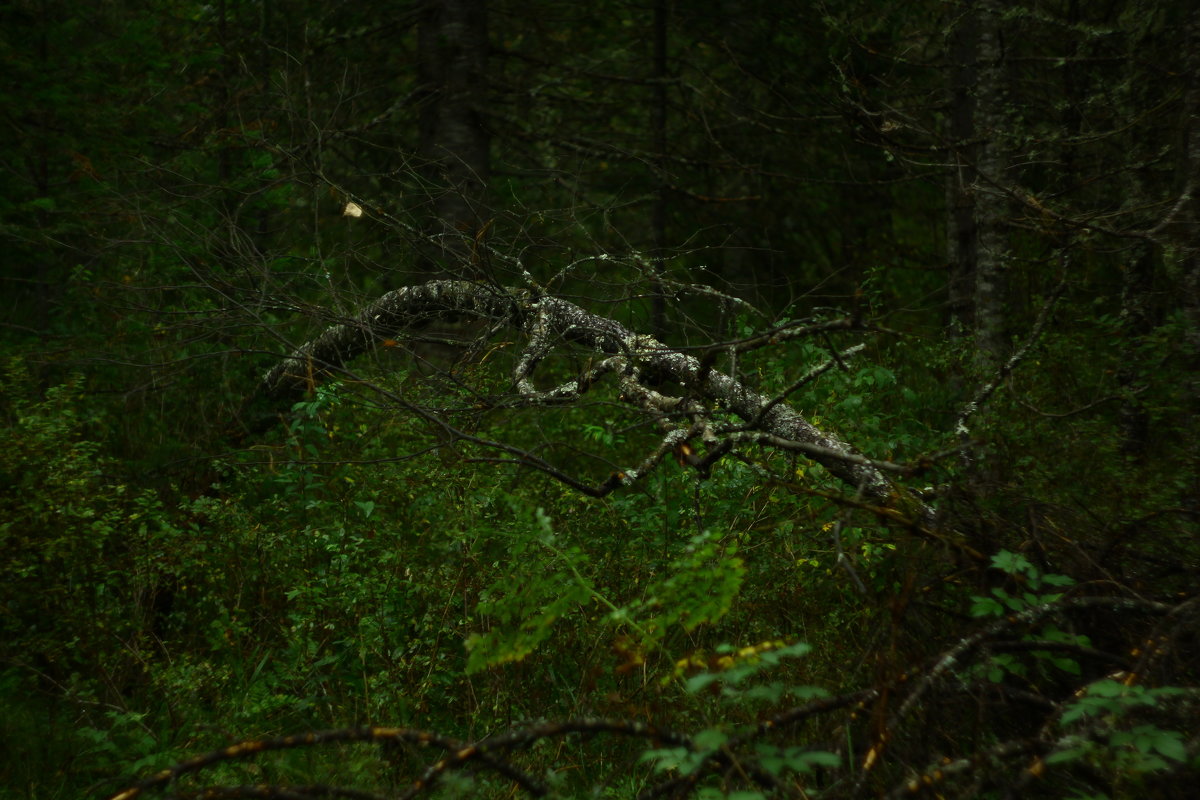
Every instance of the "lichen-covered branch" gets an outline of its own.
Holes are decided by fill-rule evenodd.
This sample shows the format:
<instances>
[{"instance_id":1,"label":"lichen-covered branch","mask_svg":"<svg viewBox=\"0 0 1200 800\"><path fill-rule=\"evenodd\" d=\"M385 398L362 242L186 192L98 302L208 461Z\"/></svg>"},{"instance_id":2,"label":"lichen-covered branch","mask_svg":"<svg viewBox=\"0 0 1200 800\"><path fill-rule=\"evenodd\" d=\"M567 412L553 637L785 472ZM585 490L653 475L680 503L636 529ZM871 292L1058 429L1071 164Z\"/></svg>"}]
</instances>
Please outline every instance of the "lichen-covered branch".
<instances>
[{"instance_id":1,"label":"lichen-covered branch","mask_svg":"<svg viewBox=\"0 0 1200 800\"><path fill-rule=\"evenodd\" d=\"M279 405L293 402L316 384L344 369L348 362L383 340L423 327L438 317L469 316L522 331L526 343L516 360L511 379L520 400L530 405L576 402L596 380L615 374L624 399L665 420L687 416L705 420L717 406L743 421L737 431L713 425L699 426L711 446L733 433L756 432L767 445L792 443L848 486L874 502L896 505L897 490L875 463L856 453L848 444L815 426L780 398L766 397L695 357L628 329L617 321L596 315L569 301L524 290L504 291L477 283L446 280L401 288L383 295L353 319L334 325L281 360L262 377L257 395ZM537 388L537 366L556 348L569 343L603 356L575 379L549 388ZM914 500L910 509L922 521L933 519L927 508ZM683 387L677 395L666 393L664 386Z\"/></svg>"}]
</instances>

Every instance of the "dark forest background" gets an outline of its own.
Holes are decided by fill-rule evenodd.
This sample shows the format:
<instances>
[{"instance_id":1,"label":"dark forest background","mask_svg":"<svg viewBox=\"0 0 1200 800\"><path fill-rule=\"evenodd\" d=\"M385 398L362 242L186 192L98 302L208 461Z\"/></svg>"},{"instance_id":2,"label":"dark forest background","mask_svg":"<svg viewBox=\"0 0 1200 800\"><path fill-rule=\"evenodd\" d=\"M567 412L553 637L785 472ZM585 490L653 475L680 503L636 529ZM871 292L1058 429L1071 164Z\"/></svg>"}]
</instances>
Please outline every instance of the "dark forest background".
<instances>
[{"instance_id":1,"label":"dark forest background","mask_svg":"<svg viewBox=\"0 0 1200 800\"><path fill-rule=\"evenodd\" d=\"M124 796L231 797L516 797L1191 797L1200 769L1200 471L1200 12L1170 0L842 0L596 0L80 2L0 2L0 758L3 794L33 798ZM456 293L458 305L405 306L385 330L363 311L404 286ZM711 371L769 402L748 413L704 382ZM355 349L296 350L337 329L359 337ZM792 441L770 423L782 410L802 416L810 439ZM566 301L585 323L548 322L546 297ZM290 390L272 389L271 369L287 372ZM156 770L216 751L153 781Z\"/></svg>"}]
</instances>

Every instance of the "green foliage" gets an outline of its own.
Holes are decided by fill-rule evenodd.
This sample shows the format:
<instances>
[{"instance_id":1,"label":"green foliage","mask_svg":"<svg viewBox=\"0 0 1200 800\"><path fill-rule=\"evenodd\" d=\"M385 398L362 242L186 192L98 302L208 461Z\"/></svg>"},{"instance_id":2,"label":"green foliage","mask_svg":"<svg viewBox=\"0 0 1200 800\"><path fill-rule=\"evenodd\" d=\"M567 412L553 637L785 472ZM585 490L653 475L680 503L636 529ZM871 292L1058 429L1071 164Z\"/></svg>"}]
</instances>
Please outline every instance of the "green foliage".
<instances>
[{"instance_id":1,"label":"green foliage","mask_svg":"<svg viewBox=\"0 0 1200 800\"><path fill-rule=\"evenodd\" d=\"M769 706L777 705L784 697L793 700L807 700L826 696L826 691L810 686L794 686L780 680L764 682L760 679L771 677L770 673L776 671L785 660L804 656L811 652L811 647L804 643L786 645L781 642L765 642L756 646L737 648L727 644L718 646L715 651L719 656L715 662L721 670L702 672L688 679L685 687L689 693L695 694L717 685L724 703L734 707L747 703L764 703Z\"/></svg>"},{"instance_id":2,"label":"green foliage","mask_svg":"<svg viewBox=\"0 0 1200 800\"><path fill-rule=\"evenodd\" d=\"M996 587L991 590L991 596L972 596L971 615L976 618L1003 617L1008 614L1054 603L1064 597L1062 592L1038 593L1047 586L1069 587L1075 582L1067 576L1054 574L1043 574L1023 555L1003 550L992 556L992 567L1006 574L1023 588L1021 592L1011 592L1003 587ZM991 683L1002 683L1009 674L1028 681L1032 678L1024 661L1012 654L992 654L978 669ZM1033 632L1023 635L1023 641L1057 643L1071 646L1088 647L1090 642L1087 636L1064 631L1051 623L1046 623ZM1077 676L1081 674L1081 668L1077 660L1048 650L1031 650L1030 655L1037 664L1051 670Z\"/></svg>"},{"instance_id":3,"label":"green foliage","mask_svg":"<svg viewBox=\"0 0 1200 800\"><path fill-rule=\"evenodd\" d=\"M728 613L740 590L746 573L744 562L738 555L736 542L723 540L707 530L693 536L678 556L665 566L663 576L649 585L643 598L612 614L615 621L635 620L640 634L659 639L677 625L685 631L692 631L702 624L714 624Z\"/></svg>"},{"instance_id":4,"label":"green foliage","mask_svg":"<svg viewBox=\"0 0 1200 800\"><path fill-rule=\"evenodd\" d=\"M653 76L654 4L492 3L483 107L492 166L467 269L424 251L445 189L417 144L441 96L426 86L416 14L381 22L370 4L168 2L155 10L49 1L0 9L6 137L0 187L0 236L6 245L0 434L0 781L41 797L95 794L95 781L244 736L375 721L422 725L465 739L536 716L605 713L703 729L693 750L660 751L647 770L695 771L773 708L819 696L808 684L881 689L876 726L907 675L978 626L994 626L1092 587L1168 603L1194 594L1196 459L1194 276L1176 214L1187 118L1186 4L1005 8L1008 96L1022 100L995 134L1021 166L996 177L943 169L957 157L945 124L965 107L946 95L946 72L973 8L846 2L806 16L779 4L665 4L665 74ZM868 457L899 462L898 492L920 485L946 529L931 530L864 502L805 456L741 441L704 479L672 461L603 500L584 499L470 441L492 437L594 483L645 458L668 427L697 421L695 414L647 416L606 379L571 406L525 406L511 394L512 362L529 340L500 329L463 365L401 354L426 333L423 319L350 367L355 379L321 382L262 436L242 404L265 367L325 325L347 319L380 293L445 272L568 296L647 333L665 302L664 340L791 406ZM898 774L932 751L967 762L1010 733L987 699L1017 689L1063 709L1052 765L1141 783L1180 767L1195 731L1166 720L1178 689L1195 684L1190 628L1175 629L1157 687L1097 677L1091 647L1122 657L1145 636L1143 619L1099 610L1090 619L1051 613L1011 642L985 642L963 676L982 699L965 726L952 704L919 703L921 739L893 730ZM944 190L949 179L1011 198L1006 220L1008 334L1022 342L1065 269L1065 290L1035 346L961 435L952 429L965 402L994 377L975 361L969 316L948 308L948 273L968 265ZM270 777L327 784L332 774L376 785L394 778L368 754L288 755L218 776L249 785ZM839 766L831 753L779 740L750 754L760 770L789 781ZM730 343L793 323L840 319L852 327L739 352ZM548 358L540 377L572 380L598 358L569 349ZM573 774L593 776L630 750L571 751ZM455 774L445 795L504 794L500 781ZM792 662L803 646L731 649L716 642L790 640L810 641L803 680ZM703 784L695 796L752 798L762 793ZM340 217L348 191L371 206L363 219ZM853 740L867 715L856 710L835 735ZM396 773L425 767L421 754L399 757ZM716 408L713 429L745 423ZM1126 436L1126 422L1141 414L1144 436ZM870 775L859 793L892 791ZM986 571L972 554L997 552Z\"/></svg>"},{"instance_id":5,"label":"green foliage","mask_svg":"<svg viewBox=\"0 0 1200 800\"><path fill-rule=\"evenodd\" d=\"M549 518L540 507L535 513L535 525L526 530L506 530L511 570L481 593L477 612L485 617L491 629L484 634L474 633L466 642L471 655L466 668L471 672L501 663L522 660L550 636L555 622L569 614L582 612L593 599L600 599L598 593L580 570L587 568L587 556L579 546L558 543ZM515 584L511 576L519 563L524 579Z\"/></svg>"},{"instance_id":6,"label":"green foliage","mask_svg":"<svg viewBox=\"0 0 1200 800\"><path fill-rule=\"evenodd\" d=\"M503 531L511 564L521 564L524 579L514 586L510 570L501 571L504 576L482 592L477 611L483 615L490 630L470 636L468 672L524 658L550 637L556 622L575 613L592 625L600 623L633 629L644 647L653 645L677 628L689 632L704 624L713 624L727 614L741 586L745 570L734 543L723 543L708 532L694 536L675 559L663 565L663 574L647 584L642 597L620 606L596 585L584 547L563 541L563 537L555 533L549 516L540 508L533 513L535 525Z\"/></svg>"},{"instance_id":7,"label":"green foliage","mask_svg":"<svg viewBox=\"0 0 1200 800\"><path fill-rule=\"evenodd\" d=\"M0 433L0 479L6 489L0 499L0 566L7 577L0 591L4 659L30 665L62 680L84 664L101 670L107 681L118 684L141 672L140 655L150 633L149 608L164 582L163 560L178 532L153 492L131 490L114 476L114 464L100 454L100 446L84 437L90 421L82 408L82 379L77 376L37 397L26 368L16 360L7 366L0 410L7 423Z\"/></svg>"},{"instance_id":8,"label":"green foliage","mask_svg":"<svg viewBox=\"0 0 1200 800\"><path fill-rule=\"evenodd\" d=\"M990 596L972 596L971 615L977 618L1001 617L1010 612L1019 612L1031 607L1053 603L1063 596L1062 592L1037 593L1044 586L1070 587L1075 581L1065 575L1042 574L1022 555L1003 550L992 557L992 567L1011 576L1025 589L1018 594L1011 594L1002 587L993 588Z\"/></svg>"},{"instance_id":9,"label":"green foliage","mask_svg":"<svg viewBox=\"0 0 1200 800\"><path fill-rule=\"evenodd\" d=\"M700 672L687 680L686 689L690 695L710 694L717 687L719 702L729 715L741 714L749 706L761 704L776 708L782 699L807 700L828 696L825 691L817 687L793 684L783 679L772 679L786 660L805 656L812 648L802 643L786 645L782 642L765 642L760 645L740 648L724 644L717 648L716 670ZM648 750L640 758L651 765L656 772L675 772L685 776L693 773L711 759L727 751L727 745L755 729L753 725L735 726L727 722L703 730L694 735L691 748L673 747ZM842 759L834 753L797 746L786 746L760 741L754 745L754 766L775 778L782 778L789 774L808 774L818 767L838 767ZM728 794L716 787L702 787L698 797L766 797L758 791L736 790Z\"/></svg>"},{"instance_id":10,"label":"green foliage","mask_svg":"<svg viewBox=\"0 0 1200 800\"><path fill-rule=\"evenodd\" d=\"M1187 759L1186 733L1164 728L1154 723L1128 724L1130 719L1157 708L1161 701L1187 694L1185 690L1175 687L1152 688L1111 679L1102 679L1087 685L1084 692L1066 706L1058 722L1066 733L1046 760L1048 764L1066 764L1081 761L1112 771L1127 778L1168 768L1171 762L1181 763Z\"/></svg>"}]
</instances>

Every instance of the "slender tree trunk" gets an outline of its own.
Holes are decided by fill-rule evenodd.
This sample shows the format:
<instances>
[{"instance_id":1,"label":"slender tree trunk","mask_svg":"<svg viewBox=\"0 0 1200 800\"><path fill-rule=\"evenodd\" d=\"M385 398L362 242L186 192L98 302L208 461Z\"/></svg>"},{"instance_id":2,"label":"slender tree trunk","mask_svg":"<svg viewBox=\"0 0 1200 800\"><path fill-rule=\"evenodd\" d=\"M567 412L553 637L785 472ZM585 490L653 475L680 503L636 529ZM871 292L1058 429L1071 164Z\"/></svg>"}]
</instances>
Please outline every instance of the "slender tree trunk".
<instances>
[{"instance_id":1,"label":"slender tree trunk","mask_svg":"<svg viewBox=\"0 0 1200 800\"><path fill-rule=\"evenodd\" d=\"M655 0L653 24L653 95L651 113L651 126L653 134L653 149L656 161L656 180L657 184L652 213L653 256L656 262L651 266L656 276L661 269L661 260L667 252L667 237L666 233L668 190L665 172L666 167L667 131L667 43L668 11L667 0ZM665 297L660 284L655 281L652 303L651 332L657 339L664 340L666 331Z\"/></svg>"},{"instance_id":2,"label":"slender tree trunk","mask_svg":"<svg viewBox=\"0 0 1200 800\"><path fill-rule=\"evenodd\" d=\"M35 154L32 168L36 197L42 198L50 196L50 138L48 129L52 116L51 108L41 107L36 114L37 140L35 144ZM50 321L52 270L48 260L39 259L40 266L35 268L34 282L36 295L35 327L40 331L47 331ZM40 4L41 17L37 34L37 58L39 65L47 70L51 69L47 26L50 24L45 2ZM39 208L35 211L39 229L45 234L51 223L50 213L44 208Z\"/></svg>"},{"instance_id":3,"label":"slender tree trunk","mask_svg":"<svg viewBox=\"0 0 1200 800\"><path fill-rule=\"evenodd\" d=\"M977 164L980 175L975 184L978 245L975 290L975 330L977 359L985 368L996 365L1006 352L1006 309L1009 257L1006 224L1009 202L1002 188L1007 184L1009 160L1006 138L1007 126L1004 55L1000 24L1003 4L1000 0L979 0L977 5L979 32L976 131L980 139Z\"/></svg>"},{"instance_id":4,"label":"slender tree trunk","mask_svg":"<svg viewBox=\"0 0 1200 800\"><path fill-rule=\"evenodd\" d=\"M1121 306L1122 336L1120 363L1116 378L1123 394L1119 413L1120 450L1129 456L1140 457L1146 453L1149 434L1149 415L1137 393L1144 385L1146 379L1139 354L1140 345L1154 327L1151 303L1151 293L1156 255L1154 246L1150 242L1140 241L1133 245L1124 267Z\"/></svg>"},{"instance_id":5,"label":"slender tree trunk","mask_svg":"<svg viewBox=\"0 0 1200 800\"><path fill-rule=\"evenodd\" d=\"M1200 369L1200 199L1196 198L1200 190L1200 11L1194 11L1189 20L1187 40L1186 82L1184 108L1184 206L1181 210L1181 244L1180 249L1182 272L1184 280L1184 308L1187 324L1186 336L1194 366ZM1200 380L1195 380L1192 387L1194 399L1200 400Z\"/></svg>"},{"instance_id":6,"label":"slender tree trunk","mask_svg":"<svg viewBox=\"0 0 1200 800\"><path fill-rule=\"evenodd\" d=\"M482 110L487 97L486 78L488 39L486 0L427 0L418 26L419 80L425 92L420 118L418 151L424 162L433 197L434 221L427 230L439 244L427 256L452 262L452 272L468 264L478 273L482 266L469 256L479 251L469 245L484 228L483 199L489 176L489 133L483 122Z\"/></svg>"},{"instance_id":7,"label":"slender tree trunk","mask_svg":"<svg viewBox=\"0 0 1200 800\"><path fill-rule=\"evenodd\" d=\"M1184 206L1181 210L1181 228L1178 247L1183 284L1184 337L1191 368L1188 390L1190 405L1189 426L1195 439L1200 418L1200 200L1197 196L1200 191L1200 10L1194 10L1189 17L1185 51L1186 83L1183 113L1184 117ZM1192 447L1191 466L1191 486L1186 489L1183 505L1191 510L1194 520L1200 519L1200 457Z\"/></svg>"},{"instance_id":8,"label":"slender tree trunk","mask_svg":"<svg viewBox=\"0 0 1200 800\"><path fill-rule=\"evenodd\" d=\"M1139 459L1147 455L1150 431L1150 415L1138 394L1149 379L1140 352L1143 342L1157 324L1152 297L1154 278L1162 252L1153 241L1137 240L1130 247L1122 271L1120 364L1117 371L1117 381L1123 397L1118 412L1118 431L1121 453ZM1137 108L1144 108L1147 98L1142 95L1144 83L1135 79L1137 60L1145 42L1131 36L1126 54L1130 76L1125 82L1128 87L1122 97L1132 116ZM1127 206L1134 209L1153 207L1153 188L1145 186L1140 169L1129 172L1130 188ZM1129 141L1130 160L1135 162L1150 157L1150 151L1137 141Z\"/></svg>"},{"instance_id":9,"label":"slender tree trunk","mask_svg":"<svg viewBox=\"0 0 1200 800\"><path fill-rule=\"evenodd\" d=\"M946 238L948 274L948 310L951 334L957 337L971 332L974 328L974 289L977 255L976 228L972 165L977 155L971 141L974 137L976 66L978 39L976 12L971 6L974 0L967 0L967 9L953 25L948 46L950 61L948 80L948 133L953 161L946 188L947 219Z\"/></svg>"}]
</instances>

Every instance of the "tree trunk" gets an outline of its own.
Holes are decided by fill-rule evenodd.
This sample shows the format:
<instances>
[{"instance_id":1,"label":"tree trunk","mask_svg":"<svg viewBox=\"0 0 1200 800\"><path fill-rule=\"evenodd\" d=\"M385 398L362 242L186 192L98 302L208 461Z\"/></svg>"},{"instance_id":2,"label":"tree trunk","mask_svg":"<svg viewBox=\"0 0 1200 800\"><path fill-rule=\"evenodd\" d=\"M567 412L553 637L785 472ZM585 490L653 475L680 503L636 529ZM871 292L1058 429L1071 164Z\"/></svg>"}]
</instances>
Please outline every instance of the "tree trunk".
<instances>
[{"instance_id":1,"label":"tree trunk","mask_svg":"<svg viewBox=\"0 0 1200 800\"><path fill-rule=\"evenodd\" d=\"M651 125L656 172L655 177L656 187L652 214L653 262L651 266L654 276L662 270L662 261L667 253L667 239L666 235L668 188L666 177L667 121L667 39L668 17L667 0L655 0L653 23L653 95L651 111ZM665 295L660 282L655 279L652 299L651 334L661 340L665 339L666 327Z\"/></svg>"},{"instance_id":2,"label":"tree trunk","mask_svg":"<svg viewBox=\"0 0 1200 800\"><path fill-rule=\"evenodd\" d=\"M1200 199L1196 198L1200 190L1200 11L1193 11L1189 17L1185 53L1186 81L1183 113L1184 127L1183 202L1179 248L1183 288L1184 337L1191 368L1188 395L1190 417L1188 425L1192 431L1194 440L1200 415ZM1192 448L1191 486L1187 487L1182 504L1191 511L1193 520L1200 518L1200 458Z\"/></svg>"},{"instance_id":3,"label":"tree trunk","mask_svg":"<svg viewBox=\"0 0 1200 800\"><path fill-rule=\"evenodd\" d=\"M1117 381L1122 393L1119 420L1120 450L1127 455L1141 458L1146 452L1149 434L1149 414L1137 394L1143 388L1146 378L1139 353L1140 345L1153 328L1150 293L1153 279L1155 256L1154 247L1150 242L1140 241L1134 244L1124 268L1121 304L1122 335L1120 363L1117 373Z\"/></svg>"},{"instance_id":4,"label":"tree trunk","mask_svg":"<svg viewBox=\"0 0 1200 800\"><path fill-rule=\"evenodd\" d=\"M1184 284L1184 308L1187 324L1186 335L1195 375L1200 374L1200 200L1196 197L1200 190L1200 11L1194 11L1189 20L1186 51L1186 81L1184 105L1184 165L1183 206L1181 216L1181 233L1179 246ZM1200 380L1193 379L1193 399L1200 408Z\"/></svg>"},{"instance_id":5,"label":"tree trunk","mask_svg":"<svg viewBox=\"0 0 1200 800\"><path fill-rule=\"evenodd\" d=\"M486 69L489 49L486 0L427 0L418 25L418 77L424 94L419 123L418 155L422 158L433 199L434 220L427 230L437 245L426 254L430 260L467 265L479 274L481 262L468 256L475 250L469 246L483 228L483 199L488 180L490 137L482 115L487 95ZM444 273L430 263L425 268Z\"/></svg>"},{"instance_id":6,"label":"tree trunk","mask_svg":"<svg viewBox=\"0 0 1200 800\"><path fill-rule=\"evenodd\" d=\"M951 334L956 337L970 334L974 327L974 289L977 255L975 208L973 183L976 177L972 167L977 156L971 141L974 137L976 66L978 39L976 11L969 7L953 25L948 46L950 62L948 78L948 135L953 163L946 185L946 238L948 274L948 311Z\"/></svg>"},{"instance_id":7,"label":"tree trunk","mask_svg":"<svg viewBox=\"0 0 1200 800\"><path fill-rule=\"evenodd\" d=\"M1001 36L1001 15L1004 5L998 0L978 0L977 12L979 30L976 132L981 138L977 163L980 178L975 182L978 237L978 255L975 286L975 331L977 360L984 368L992 368L1000 363L1007 349L1006 314L1009 257L1006 223L1009 204L1004 188L1008 183L1008 165L1006 95L1004 83L1004 54Z\"/></svg>"}]
</instances>

